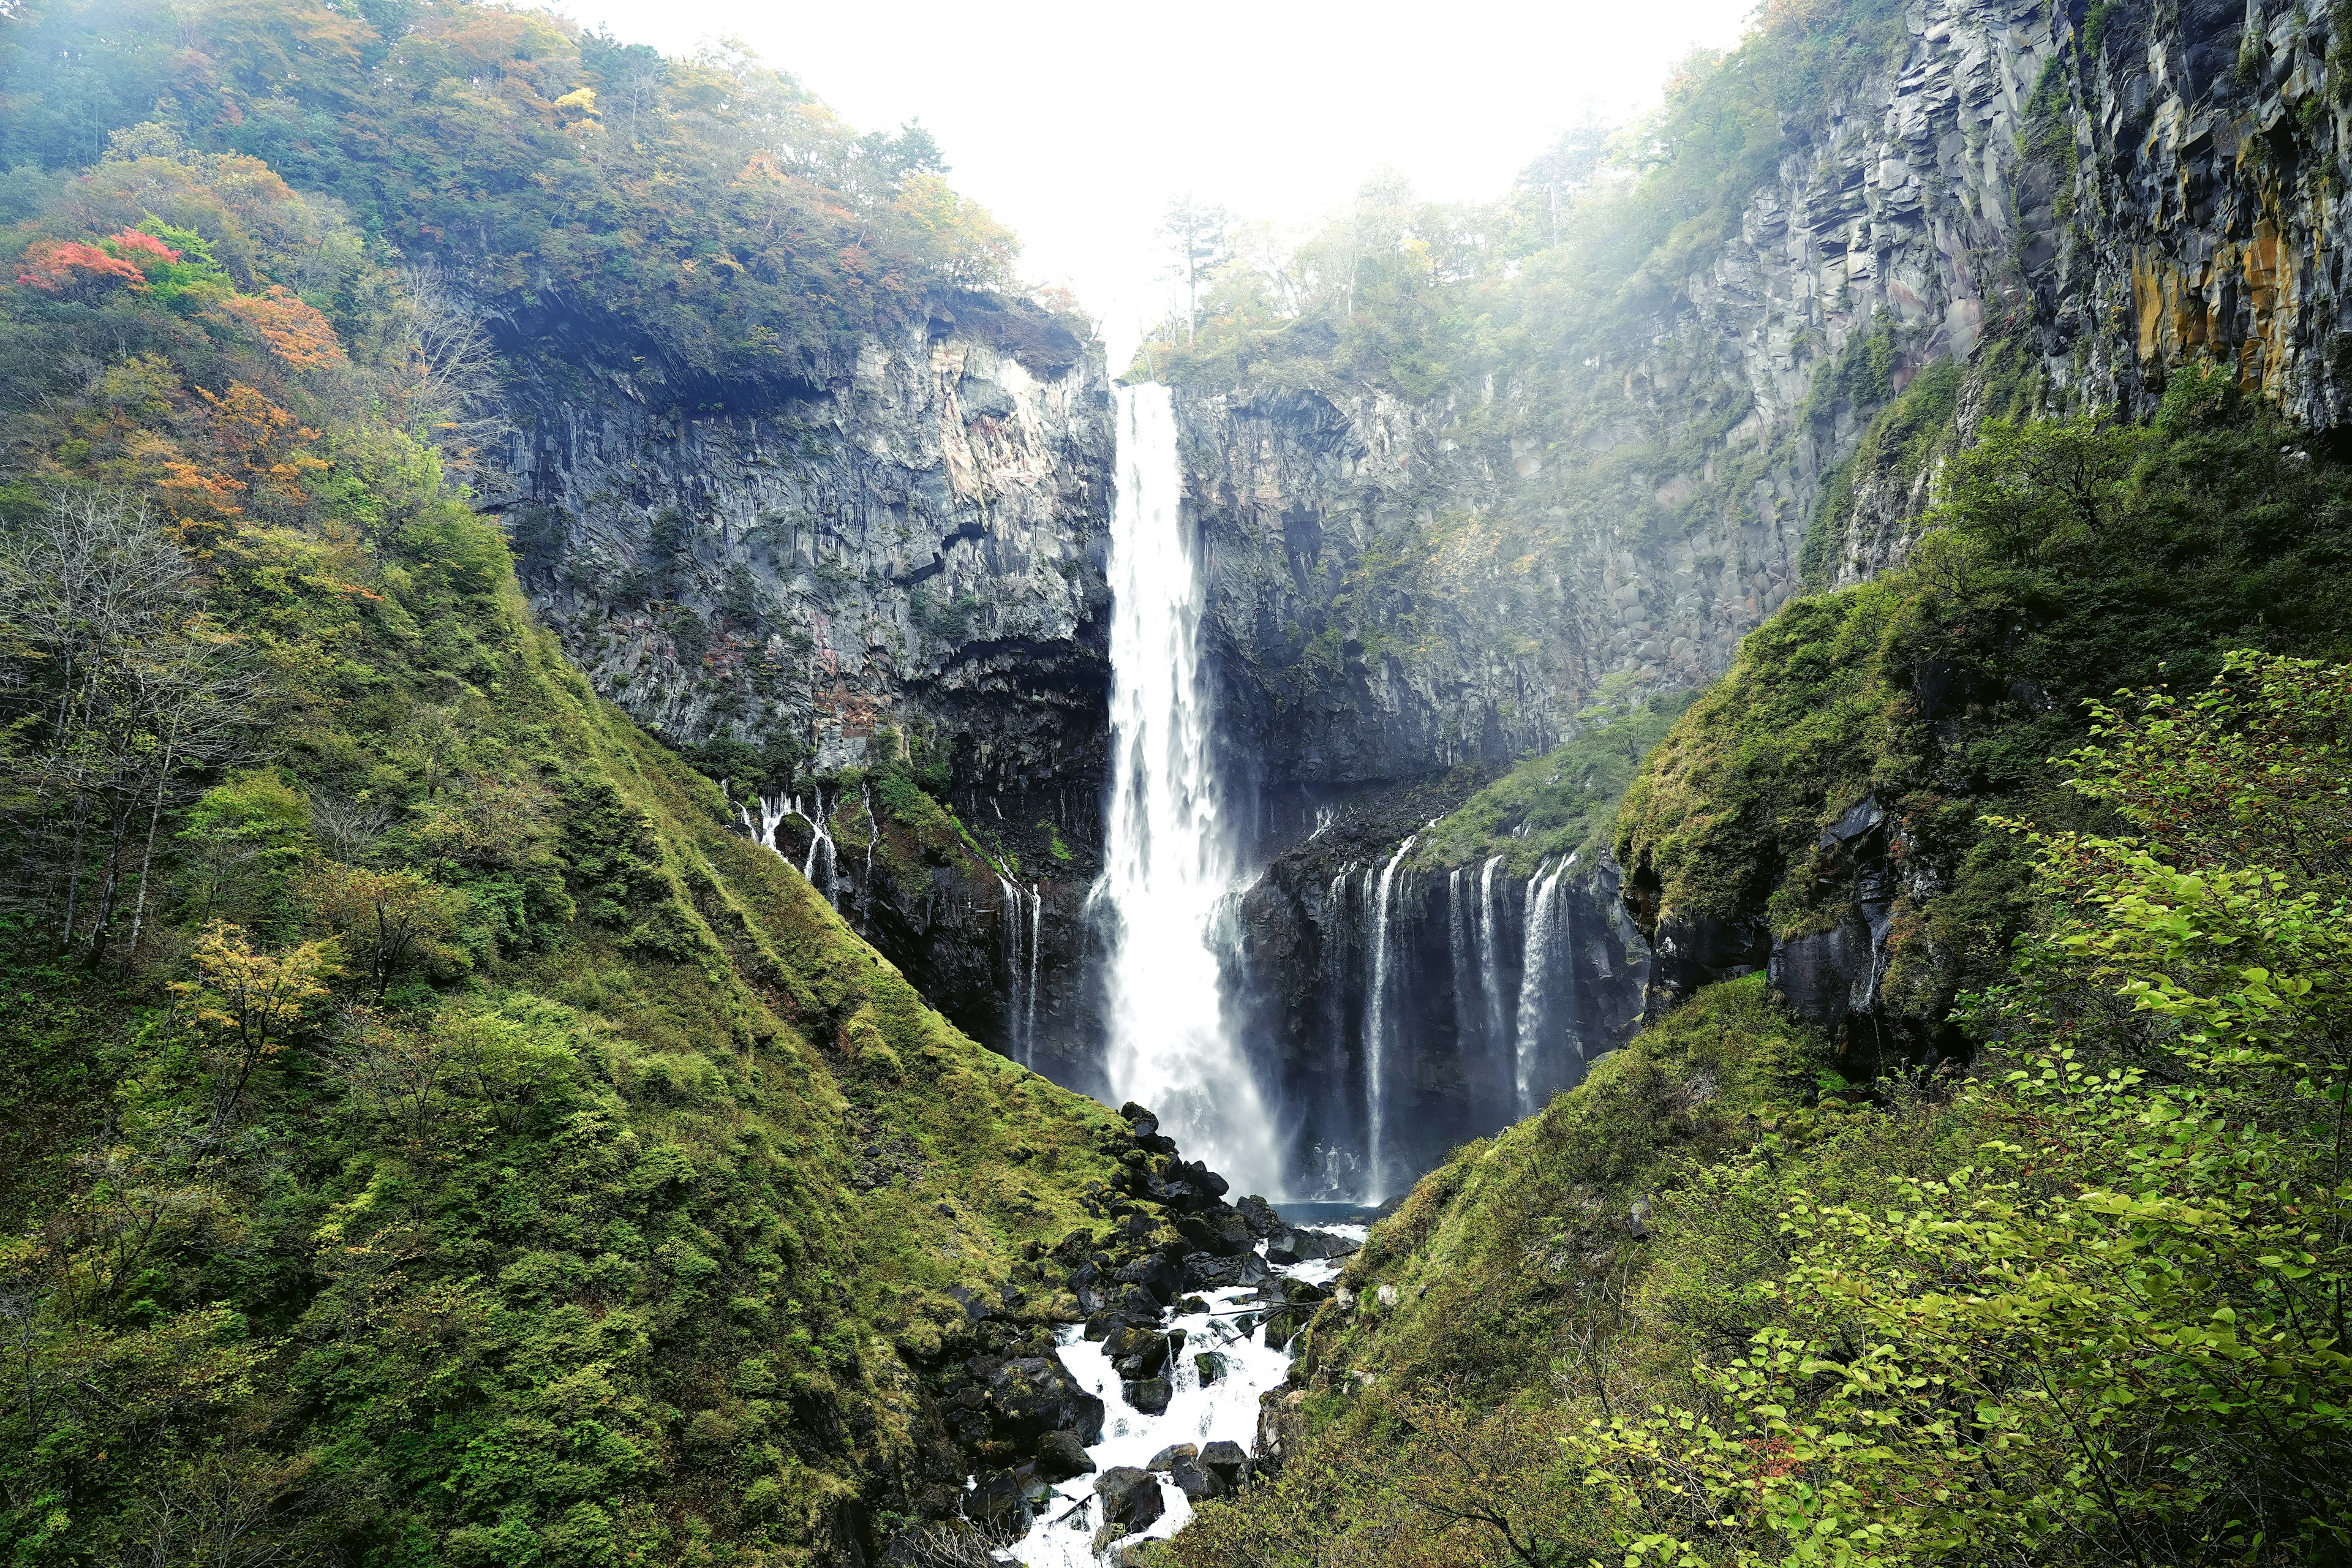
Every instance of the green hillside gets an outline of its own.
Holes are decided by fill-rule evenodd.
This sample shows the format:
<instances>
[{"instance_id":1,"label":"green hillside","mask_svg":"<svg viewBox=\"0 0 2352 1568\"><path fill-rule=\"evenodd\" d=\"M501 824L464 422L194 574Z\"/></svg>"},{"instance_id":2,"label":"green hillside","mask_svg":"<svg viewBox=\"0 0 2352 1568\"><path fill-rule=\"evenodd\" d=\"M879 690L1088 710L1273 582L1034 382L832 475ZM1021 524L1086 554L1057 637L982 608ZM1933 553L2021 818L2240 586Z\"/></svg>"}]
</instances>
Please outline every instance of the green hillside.
<instances>
[{"instance_id":1,"label":"green hillside","mask_svg":"<svg viewBox=\"0 0 2352 1568\"><path fill-rule=\"evenodd\" d=\"M526 613L502 539L448 481L433 439L456 393L419 366L417 308L364 235L247 156L184 152L110 158L48 191L5 240L16 285L0 292L8 477L0 492L0 635L5 635L5 1050L0 1050L0 1282L11 1368L0 1405L0 1531L22 1563L312 1560L471 1563L796 1561L876 1550L897 1519L955 1511L971 1459L947 1443L919 1375L959 1355L1043 1343L1051 1300L1025 1257L1095 1218L1126 1124L979 1047L947 1026L778 858L740 835L721 793L593 697Z\"/></svg>"}]
</instances>

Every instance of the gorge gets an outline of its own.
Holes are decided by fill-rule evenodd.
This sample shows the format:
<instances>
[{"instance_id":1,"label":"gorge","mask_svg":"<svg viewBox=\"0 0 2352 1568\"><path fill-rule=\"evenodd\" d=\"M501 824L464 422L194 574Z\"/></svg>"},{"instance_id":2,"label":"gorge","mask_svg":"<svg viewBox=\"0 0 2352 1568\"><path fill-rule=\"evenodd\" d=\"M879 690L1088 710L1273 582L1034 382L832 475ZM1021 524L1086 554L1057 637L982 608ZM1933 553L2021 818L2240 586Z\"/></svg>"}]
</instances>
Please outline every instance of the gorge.
<instances>
[{"instance_id":1,"label":"gorge","mask_svg":"<svg viewBox=\"0 0 2352 1568\"><path fill-rule=\"evenodd\" d=\"M2341 1322L2352 1260L2352 452L2344 189L2352 179L2352 8L2325 0L1775 0L1624 128L1566 136L1488 201L1439 204L1379 176L1319 229L1182 234L1183 299L1120 363L1072 296L1023 282L1011 234L955 186L930 132L856 132L796 80L730 47L675 58L494 0L23 0L0 31L0 1540L26 1562L910 1568L1381 1563L2326 1564L2352 1551L2352 1378Z\"/></svg>"}]
</instances>

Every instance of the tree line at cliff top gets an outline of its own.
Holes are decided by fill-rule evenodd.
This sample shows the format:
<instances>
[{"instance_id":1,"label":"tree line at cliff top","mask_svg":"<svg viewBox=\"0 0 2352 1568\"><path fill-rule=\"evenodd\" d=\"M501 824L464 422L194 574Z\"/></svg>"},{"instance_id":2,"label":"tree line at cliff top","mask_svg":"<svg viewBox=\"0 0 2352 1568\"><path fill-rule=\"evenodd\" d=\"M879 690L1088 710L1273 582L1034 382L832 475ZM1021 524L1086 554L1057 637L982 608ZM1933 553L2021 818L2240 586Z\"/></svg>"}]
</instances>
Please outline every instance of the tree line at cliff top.
<instances>
[{"instance_id":1,"label":"tree line at cliff top","mask_svg":"<svg viewBox=\"0 0 2352 1568\"><path fill-rule=\"evenodd\" d=\"M412 265L436 259L520 347L563 333L562 350L698 397L720 382L793 383L821 370L859 332L912 318L961 289L1009 289L1016 246L1008 231L948 184L939 146L921 127L858 135L789 77L732 49L672 58L537 11L454 0L375 0L338 7L306 0L242 0L187 9L142 0L29 0L0 26L0 221L21 218L64 172L97 162L116 132L148 124L138 148L253 154L308 195L339 203L361 235Z\"/></svg>"}]
</instances>

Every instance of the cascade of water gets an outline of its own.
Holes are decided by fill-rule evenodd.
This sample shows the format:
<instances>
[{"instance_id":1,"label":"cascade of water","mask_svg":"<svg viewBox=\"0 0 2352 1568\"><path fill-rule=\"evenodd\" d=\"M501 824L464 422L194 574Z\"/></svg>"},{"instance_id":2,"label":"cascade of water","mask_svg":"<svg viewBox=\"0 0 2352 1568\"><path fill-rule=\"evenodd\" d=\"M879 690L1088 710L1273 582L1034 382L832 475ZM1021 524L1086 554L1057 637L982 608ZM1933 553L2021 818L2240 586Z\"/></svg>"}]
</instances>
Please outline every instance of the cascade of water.
<instances>
[{"instance_id":1,"label":"cascade of water","mask_svg":"<svg viewBox=\"0 0 2352 1568\"><path fill-rule=\"evenodd\" d=\"M1491 857L1480 868L1477 937L1481 994L1486 1013L1486 1044L1490 1052L1498 1054L1509 1050L1511 1015L1505 994L1501 969L1503 889L1498 881L1498 871L1506 864L1504 856Z\"/></svg>"},{"instance_id":2,"label":"cascade of water","mask_svg":"<svg viewBox=\"0 0 2352 1568\"><path fill-rule=\"evenodd\" d=\"M1030 926L1028 953L1029 968L1024 994L1024 1005L1022 1030L1023 1065L1034 1067L1034 1041L1038 989L1040 939L1042 924L1042 883L1033 883L1030 891Z\"/></svg>"},{"instance_id":3,"label":"cascade of water","mask_svg":"<svg viewBox=\"0 0 2352 1568\"><path fill-rule=\"evenodd\" d=\"M1211 945L1211 921L1233 879L1232 847L1213 774L1209 695L1201 667L1204 593L1192 531L1181 513L1181 480L1171 395L1163 385L1118 388L1118 462L1110 552L1113 791L1104 871L1095 892L1114 912L1107 977L1110 1016L1108 1073L1115 1092L1152 1107L1169 1135L1247 1191L1272 1185L1278 1173L1268 1118L1250 1069L1223 1026L1221 965Z\"/></svg>"},{"instance_id":4,"label":"cascade of water","mask_svg":"<svg viewBox=\"0 0 2352 1568\"><path fill-rule=\"evenodd\" d=\"M1002 900L1000 915L1001 939L1006 974L1007 1056L1025 1063L1025 1043L1023 1037L1023 984L1025 973L1022 955L1023 892L1000 868L997 873Z\"/></svg>"},{"instance_id":5,"label":"cascade of water","mask_svg":"<svg viewBox=\"0 0 2352 1568\"><path fill-rule=\"evenodd\" d=\"M784 819L791 812L784 797L756 797L759 816L755 823L749 805L738 802L737 810L739 819L758 842L772 850L776 850L775 833Z\"/></svg>"},{"instance_id":6,"label":"cascade of water","mask_svg":"<svg viewBox=\"0 0 2352 1568\"><path fill-rule=\"evenodd\" d=\"M1480 988L1483 977L1477 966L1477 927L1480 911L1469 903L1467 895L1474 883L1469 867L1458 867L1449 871L1447 885L1449 957L1454 993L1457 1054L1467 1065L1482 1045L1486 1014Z\"/></svg>"},{"instance_id":7,"label":"cascade of water","mask_svg":"<svg viewBox=\"0 0 2352 1568\"><path fill-rule=\"evenodd\" d=\"M1532 1069L1539 1051L1549 1008L1552 960L1553 893L1573 860L1573 856L1548 874L1543 865L1528 882L1522 975L1517 1019L1514 1083L1517 1114L1523 1118L1534 1111Z\"/></svg>"},{"instance_id":8,"label":"cascade of water","mask_svg":"<svg viewBox=\"0 0 2352 1568\"><path fill-rule=\"evenodd\" d=\"M864 871L860 889L861 926L870 935L872 912L873 885L872 867L874 845L879 835L879 826L875 817L870 792L861 786L861 805L866 816L866 828Z\"/></svg>"},{"instance_id":9,"label":"cascade of water","mask_svg":"<svg viewBox=\"0 0 2352 1568\"><path fill-rule=\"evenodd\" d=\"M1386 1038L1390 1025L1388 1004L1390 928L1392 887L1396 871L1416 839L1409 836L1383 868L1377 886L1371 937L1372 973L1368 995L1365 1034L1367 1102L1367 1181L1370 1190L1363 1202L1376 1205L1385 1197L1383 1163Z\"/></svg>"}]
</instances>

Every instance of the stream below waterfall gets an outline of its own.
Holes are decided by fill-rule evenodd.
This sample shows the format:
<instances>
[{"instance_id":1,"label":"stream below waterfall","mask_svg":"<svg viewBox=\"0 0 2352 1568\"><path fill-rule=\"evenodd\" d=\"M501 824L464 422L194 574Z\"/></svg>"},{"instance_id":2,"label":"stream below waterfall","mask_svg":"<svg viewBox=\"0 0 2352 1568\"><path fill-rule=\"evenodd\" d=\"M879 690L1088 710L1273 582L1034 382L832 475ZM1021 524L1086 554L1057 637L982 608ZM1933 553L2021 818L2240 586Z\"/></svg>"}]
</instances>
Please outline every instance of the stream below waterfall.
<instances>
[{"instance_id":1,"label":"stream below waterfall","mask_svg":"<svg viewBox=\"0 0 2352 1568\"><path fill-rule=\"evenodd\" d=\"M1102 1510L1094 1484L1115 1467L1144 1468L1171 1446L1229 1441L1253 1454L1262 1394L1286 1381L1293 1351L1267 1348L1261 1319L1272 1309L1251 1286L1199 1291L1207 1310L1163 1314L1162 1331L1185 1334L1181 1352L1170 1357L1171 1398L1164 1413L1150 1415L1126 1402L1120 1376L1100 1341L1088 1341L1076 1324L1060 1330L1057 1355L1079 1384L1104 1402L1105 1413L1101 1440L1085 1449L1096 1469L1055 1485L1049 1497L1035 1506L1029 1531L1010 1548L1010 1558L1032 1568L1094 1568L1136 1540L1170 1537L1191 1518L1192 1501L1165 1471L1154 1473L1163 1511L1143 1529L1093 1549ZM1339 1274L1344 1258L1266 1266L1274 1275L1326 1287ZM1203 1384L1196 1356L1212 1351L1224 1357L1225 1372L1213 1384ZM1320 1229L1361 1244L1367 1229L1356 1225L1328 1225Z\"/></svg>"}]
</instances>

